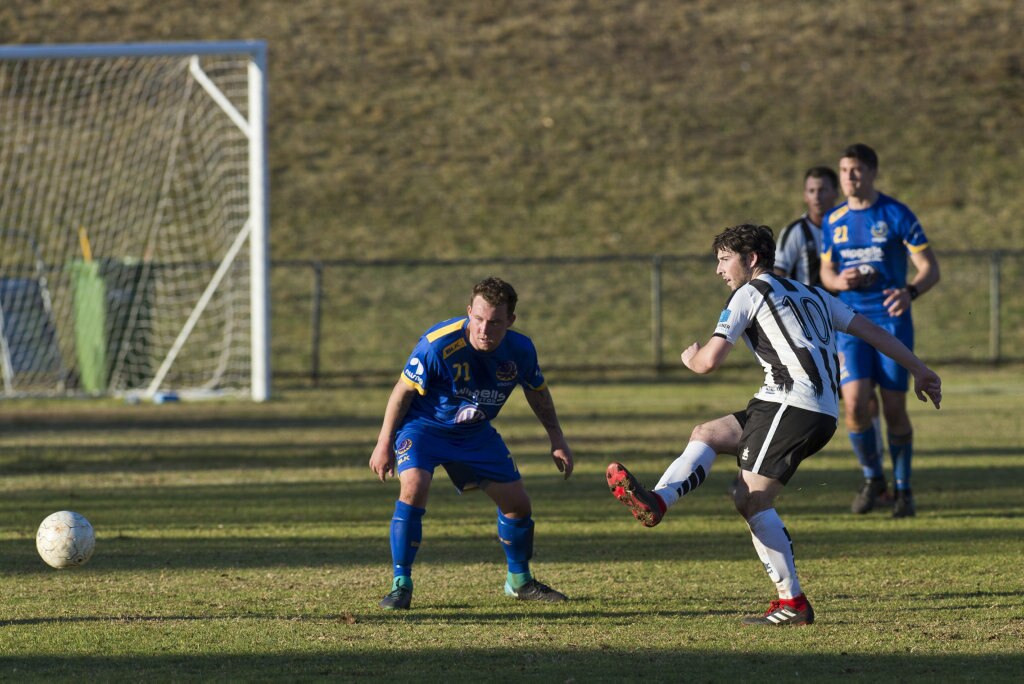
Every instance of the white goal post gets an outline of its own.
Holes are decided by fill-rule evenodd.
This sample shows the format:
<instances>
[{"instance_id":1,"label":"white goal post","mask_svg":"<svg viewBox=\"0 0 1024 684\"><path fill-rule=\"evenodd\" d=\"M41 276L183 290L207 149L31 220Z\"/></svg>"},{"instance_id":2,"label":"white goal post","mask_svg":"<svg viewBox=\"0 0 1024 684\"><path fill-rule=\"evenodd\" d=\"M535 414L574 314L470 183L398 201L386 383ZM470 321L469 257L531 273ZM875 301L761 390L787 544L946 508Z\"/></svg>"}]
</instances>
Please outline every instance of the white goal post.
<instances>
[{"instance_id":1,"label":"white goal post","mask_svg":"<svg viewBox=\"0 0 1024 684\"><path fill-rule=\"evenodd\" d=\"M266 43L262 41L0 46L0 376L0 397L89 395L158 397L167 395L240 394L264 401L270 394L269 329Z\"/></svg>"}]
</instances>

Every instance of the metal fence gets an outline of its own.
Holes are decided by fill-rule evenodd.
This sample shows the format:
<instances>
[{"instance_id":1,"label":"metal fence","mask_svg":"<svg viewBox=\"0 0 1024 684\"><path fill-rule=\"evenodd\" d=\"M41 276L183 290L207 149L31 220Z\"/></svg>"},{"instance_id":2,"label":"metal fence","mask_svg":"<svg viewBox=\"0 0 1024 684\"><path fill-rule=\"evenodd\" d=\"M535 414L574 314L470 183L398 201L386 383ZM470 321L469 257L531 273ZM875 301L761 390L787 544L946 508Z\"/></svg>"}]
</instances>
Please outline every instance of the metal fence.
<instances>
[{"instance_id":1,"label":"metal fence","mask_svg":"<svg viewBox=\"0 0 1024 684\"><path fill-rule=\"evenodd\" d=\"M435 260L389 260L277 261L272 266L272 356L275 381L281 386L340 384L396 377L420 334L433 323L464 313L471 284L493 274L512 282L520 296L516 326L535 340L545 372L664 372L678 367L678 354L688 343L707 339L730 292L714 274L715 262L709 255L626 255L622 256ZM938 252L943 281L915 303L916 349L931 364L1017 362L1024 358L1024 250Z\"/></svg>"}]
</instances>

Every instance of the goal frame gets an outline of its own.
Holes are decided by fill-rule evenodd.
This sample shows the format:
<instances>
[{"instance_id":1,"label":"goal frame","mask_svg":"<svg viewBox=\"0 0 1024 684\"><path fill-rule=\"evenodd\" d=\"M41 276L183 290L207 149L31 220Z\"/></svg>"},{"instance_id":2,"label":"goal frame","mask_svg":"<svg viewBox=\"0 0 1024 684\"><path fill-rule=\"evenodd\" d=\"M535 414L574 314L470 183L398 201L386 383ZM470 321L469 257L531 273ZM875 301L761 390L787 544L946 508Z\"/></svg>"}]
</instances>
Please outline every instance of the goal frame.
<instances>
[{"instance_id":1,"label":"goal frame","mask_svg":"<svg viewBox=\"0 0 1024 684\"><path fill-rule=\"evenodd\" d=\"M250 280L251 398L258 402L268 399L271 391L269 273L269 190L267 140L267 43L261 40L232 40L224 41L57 44L45 45L0 46L0 60L20 60L74 58L102 58L168 56L198 57L206 55L227 54L246 55L248 59L247 72L248 87L247 120L234 108L211 82L203 83L201 75L196 74L197 81L216 103L246 135L248 140L248 172L249 214L247 224L232 249L236 254L246 240L249 244ZM153 398L160 389L160 382L189 333L189 327L194 321L191 316L177 342L143 395ZM217 275L192 312L195 318L201 315L205 300L216 289ZM225 270L229 262L227 257L222 265Z\"/></svg>"}]
</instances>

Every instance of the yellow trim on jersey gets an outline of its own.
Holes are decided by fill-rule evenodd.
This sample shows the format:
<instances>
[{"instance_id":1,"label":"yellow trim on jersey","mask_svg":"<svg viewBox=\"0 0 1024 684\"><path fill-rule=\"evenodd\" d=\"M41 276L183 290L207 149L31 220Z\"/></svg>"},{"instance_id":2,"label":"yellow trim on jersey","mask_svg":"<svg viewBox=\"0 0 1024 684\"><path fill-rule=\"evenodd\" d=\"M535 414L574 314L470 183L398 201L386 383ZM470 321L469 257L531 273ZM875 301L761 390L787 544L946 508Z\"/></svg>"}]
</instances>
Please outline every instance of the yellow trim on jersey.
<instances>
[{"instance_id":1,"label":"yellow trim on jersey","mask_svg":"<svg viewBox=\"0 0 1024 684\"><path fill-rule=\"evenodd\" d=\"M821 260L827 262L832 263L832 248L820 254Z\"/></svg>"},{"instance_id":2,"label":"yellow trim on jersey","mask_svg":"<svg viewBox=\"0 0 1024 684\"><path fill-rule=\"evenodd\" d=\"M427 341L432 342L444 336L461 328L467 319L465 317L442 328L436 330L427 335Z\"/></svg>"},{"instance_id":3,"label":"yellow trim on jersey","mask_svg":"<svg viewBox=\"0 0 1024 684\"><path fill-rule=\"evenodd\" d=\"M537 387L530 387L528 386L530 390L537 391L541 391L545 389L546 389L546 381L539 386Z\"/></svg>"},{"instance_id":4,"label":"yellow trim on jersey","mask_svg":"<svg viewBox=\"0 0 1024 684\"><path fill-rule=\"evenodd\" d=\"M849 210L849 206L844 206L837 209L833 214L829 216L829 224L833 223L837 221L845 215Z\"/></svg>"},{"instance_id":5,"label":"yellow trim on jersey","mask_svg":"<svg viewBox=\"0 0 1024 684\"><path fill-rule=\"evenodd\" d=\"M909 252L913 253L917 253L921 252L929 247L929 243L925 243L921 245L911 245L904 241L904 244L907 248Z\"/></svg>"},{"instance_id":6,"label":"yellow trim on jersey","mask_svg":"<svg viewBox=\"0 0 1024 684\"><path fill-rule=\"evenodd\" d=\"M400 376L400 379L422 396L426 395L425 389L417 383L408 378L403 372Z\"/></svg>"}]
</instances>

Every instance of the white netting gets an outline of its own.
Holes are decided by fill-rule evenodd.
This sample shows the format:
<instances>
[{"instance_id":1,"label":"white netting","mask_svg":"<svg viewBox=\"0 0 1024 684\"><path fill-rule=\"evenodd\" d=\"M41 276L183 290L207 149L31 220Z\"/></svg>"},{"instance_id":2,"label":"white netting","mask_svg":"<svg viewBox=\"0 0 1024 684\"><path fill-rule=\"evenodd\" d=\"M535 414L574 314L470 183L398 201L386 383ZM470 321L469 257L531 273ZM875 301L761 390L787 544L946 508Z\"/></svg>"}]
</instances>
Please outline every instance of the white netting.
<instances>
[{"instance_id":1,"label":"white netting","mask_svg":"<svg viewBox=\"0 0 1024 684\"><path fill-rule=\"evenodd\" d=\"M249 216L249 143L246 135L197 81L197 65L244 119L248 107L247 55L168 56L0 60L0 358L4 394L105 394L147 389ZM250 305L248 252L244 250L232 263L160 385L163 390L211 389L244 390L250 386Z\"/></svg>"}]
</instances>

